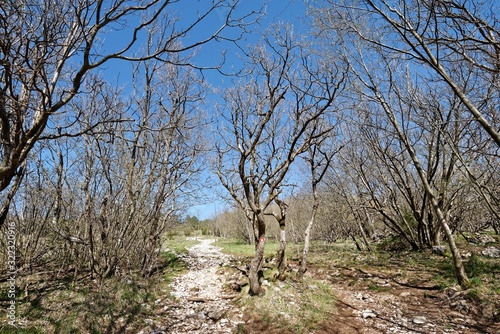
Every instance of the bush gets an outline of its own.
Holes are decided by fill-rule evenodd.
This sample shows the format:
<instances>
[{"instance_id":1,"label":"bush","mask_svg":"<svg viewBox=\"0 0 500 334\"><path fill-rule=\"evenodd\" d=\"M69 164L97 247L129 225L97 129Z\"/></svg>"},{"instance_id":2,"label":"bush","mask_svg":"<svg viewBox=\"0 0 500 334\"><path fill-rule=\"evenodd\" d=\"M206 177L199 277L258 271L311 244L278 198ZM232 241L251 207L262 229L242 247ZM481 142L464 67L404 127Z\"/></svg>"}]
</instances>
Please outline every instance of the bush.
<instances>
[{"instance_id":1,"label":"bush","mask_svg":"<svg viewBox=\"0 0 500 334\"><path fill-rule=\"evenodd\" d=\"M379 250L386 251L394 252L399 251L405 251L412 250L412 249L411 245L407 242L407 240L399 236L396 236L392 235L385 238L380 242L376 245Z\"/></svg>"}]
</instances>

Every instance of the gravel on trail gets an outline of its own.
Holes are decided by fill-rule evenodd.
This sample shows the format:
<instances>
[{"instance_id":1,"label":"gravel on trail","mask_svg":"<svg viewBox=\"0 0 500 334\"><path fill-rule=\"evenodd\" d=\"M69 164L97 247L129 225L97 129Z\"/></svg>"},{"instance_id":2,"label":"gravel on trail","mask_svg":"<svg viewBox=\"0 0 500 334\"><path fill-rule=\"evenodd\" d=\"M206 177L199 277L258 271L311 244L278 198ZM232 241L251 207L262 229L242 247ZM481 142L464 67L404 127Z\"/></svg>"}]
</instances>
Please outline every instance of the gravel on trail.
<instances>
[{"instance_id":1,"label":"gravel on trail","mask_svg":"<svg viewBox=\"0 0 500 334\"><path fill-rule=\"evenodd\" d=\"M188 272L176 278L170 283L171 289L170 294L175 297L174 301L168 299L155 301L158 317L154 319L146 319L147 328L137 334L153 334L174 333L178 334L189 333L195 334L200 333L212 333L216 334L233 333L236 327L243 322L243 314L233 306L232 299L236 296L224 293L224 286L227 280L221 267L230 265L231 256L222 253L220 248L213 245L217 240L199 238L197 244L188 248L188 253L178 256L188 265Z\"/></svg>"}]
</instances>

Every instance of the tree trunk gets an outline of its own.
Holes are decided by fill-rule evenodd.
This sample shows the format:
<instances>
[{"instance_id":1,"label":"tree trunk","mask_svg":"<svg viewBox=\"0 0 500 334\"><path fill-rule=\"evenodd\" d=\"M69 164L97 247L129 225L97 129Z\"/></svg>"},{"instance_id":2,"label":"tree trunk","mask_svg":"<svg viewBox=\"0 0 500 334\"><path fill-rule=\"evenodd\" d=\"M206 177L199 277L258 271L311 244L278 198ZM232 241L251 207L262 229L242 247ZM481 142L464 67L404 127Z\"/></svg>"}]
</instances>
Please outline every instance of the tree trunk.
<instances>
[{"instance_id":1,"label":"tree trunk","mask_svg":"<svg viewBox=\"0 0 500 334\"><path fill-rule=\"evenodd\" d=\"M277 197L274 200L279 207L281 213L277 214L273 213L273 215L277 221L279 225L280 231L280 247L277 254L277 262L278 274L276 278L280 280L285 280L286 262L285 254L286 250L286 213L287 207L286 203L281 200Z\"/></svg>"},{"instance_id":2,"label":"tree trunk","mask_svg":"<svg viewBox=\"0 0 500 334\"><path fill-rule=\"evenodd\" d=\"M11 202L15 195L24 177L24 170L25 163L23 163L19 168L17 172L16 177L14 180L13 184L9 190L2 207L0 210L0 229L4 224L8 214ZM11 181L9 179L9 185Z\"/></svg>"},{"instance_id":3,"label":"tree trunk","mask_svg":"<svg viewBox=\"0 0 500 334\"><path fill-rule=\"evenodd\" d=\"M373 219L371 217L366 206L364 206L363 209L366 219L367 224L366 225L366 230L368 234L368 238L371 239L373 239L375 235L375 231Z\"/></svg>"},{"instance_id":4,"label":"tree trunk","mask_svg":"<svg viewBox=\"0 0 500 334\"><path fill-rule=\"evenodd\" d=\"M286 228L285 221L283 220L281 221L280 222L280 247L278 251L278 277L276 277L280 280L284 280L285 278L286 262L285 254L286 250Z\"/></svg>"},{"instance_id":5,"label":"tree trunk","mask_svg":"<svg viewBox=\"0 0 500 334\"><path fill-rule=\"evenodd\" d=\"M455 243L453 235L448 225L445 215L441 209L438 199L433 190L428 180L427 176L413 147L399 125L398 121L394 114L384 99L380 97L379 93L377 91L377 96L382 103L383 107L390 119L390 120L398 134L398 136L405 146L427 194L430 198L431 204L437 216L439 222L447 238L448 244L453 257L456 279L457 277L458 282L462 289L466 289L470 287L470 282L465 272L459 251Z\"/></svg>"},{"instance_id":6,"label":"tree trunk","mask_svg":"<svg viewBox=\"0 0 500 334\"><path fill-rule=\"evenodd\" d=\"M357 250L361 252L362 250L362 249L359 243L353 234L350 234L351 237L354 242L357 249Z\"/></svg>"},{"instance_id":7,"label":"tree trunk","mask_svg":"<svg viewBox=\"0 0 500 334\"><path fill-rule=\"evenodd\" d=\"M257 215L255 219L256 229L256 235L258 238L256 241L256 250L255 255L250 264L249 273L249 282L250 286L249 295L259 295L261 292L261 283L259 280L259 271L261 270L263 259L266 239L265 236L265 232L266 228L264 219L261 215Z\"/></svg>"},{"instance_id":8,"label":"tree trunk","mask_svg":"<svg viewBox=\"0 0 500 334\"><path fill-rule=\"evenodd\" d=\"M366 236L366 234L362 225L359 219L356 219L358 227L358 228L360 231L360 232L363 242L365 245L368 251L370 251L372 250Z\"/></svg>"},{"instance_id":9,"label":"tree trunk","mask_svg":"<svg viewBox=\"0 0 500 334\"><path fill-rule=\"evenodd\" d=\"M436 227L435 234L434 232L432 243L435 246L440 246L443 238L442 236L442 232L443 228L441 223L440 225Z\"/></svg>"},{"instance_id":10,"label":"tree trunk","mask_svg":"<svg viewBox=\"0 0 500 334\"><path fill-rule=\"evenodd\" d=\"M442 228L446 236L450 250L452 254L455 272L456 277L461 288L465 290L470 287L470 282L465 272L460 252L455 243L454 237L451 230L441 209L439 206L435 197L431 196L431 200L439 220Z\"/></svg>"},{"instance_id":11,"label":"tree trunk","mask_svg":"<svg viewBox=\"0 0 500 334\"><path fill-rule=\"evenodd\" d=\"M309 252L310 244L310 235L314 224L318 206L316 203L313 205L313 209L312 211L310 220L304 234L304 246L301 263L299 270L299 277L302 277L305 272L306 272L307 268L307 257Z\"/></svg>"}]
</instances>

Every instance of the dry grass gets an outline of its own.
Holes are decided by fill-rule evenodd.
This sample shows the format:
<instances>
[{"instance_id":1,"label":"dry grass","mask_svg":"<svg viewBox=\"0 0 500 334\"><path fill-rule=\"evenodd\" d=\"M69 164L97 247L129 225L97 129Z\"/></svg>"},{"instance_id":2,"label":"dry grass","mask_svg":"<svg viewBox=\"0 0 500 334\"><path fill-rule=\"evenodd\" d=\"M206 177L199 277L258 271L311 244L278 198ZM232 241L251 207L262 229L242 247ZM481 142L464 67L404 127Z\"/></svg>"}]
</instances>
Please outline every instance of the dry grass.
<instances>
[{"instance_id":1,"label":"dry grass","mask_svg":"<svg viewBox=\"0 0 500 334\"><path fill-rule=\"evenodd\" d=\"M181 238L165 243L166 251L160 256L165 269L151 277L146 278L137 273L122 273L120 277L114 277L100 282L87 275L81 275L75 280L72 273L62 273L58 270L47 270L44 274L24 275L18 275L16 285L23 293L19 295L16 301L16 318L21 324L16 328L9 326L4 316L0 325L0 334L23 333L134 333L144 326L144 320L153 315L155 310L151 306L158 297L168 295L170 290L168 285L173 277L181 274L185 269L184 263L175 255L186 251L186 247L197 242ZM0 296L1 308L5 309L8 302L7 296ZM5 291L6 283L0 283L0 291Z\"/></svg>"}]
</instances>

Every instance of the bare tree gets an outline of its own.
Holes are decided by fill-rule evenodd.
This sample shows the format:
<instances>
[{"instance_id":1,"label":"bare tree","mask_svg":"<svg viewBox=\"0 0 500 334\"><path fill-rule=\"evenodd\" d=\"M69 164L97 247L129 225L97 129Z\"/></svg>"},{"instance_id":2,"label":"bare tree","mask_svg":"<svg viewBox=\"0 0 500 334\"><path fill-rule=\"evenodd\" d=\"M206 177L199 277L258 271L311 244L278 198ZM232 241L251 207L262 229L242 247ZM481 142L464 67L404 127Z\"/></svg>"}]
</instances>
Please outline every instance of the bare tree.
<instances>
[{"instance_id":1,"label":"bare tree","mask_svg":"<svg viewBox=\"0 0 500 334\"><path fill-rule=\"evenodd\" d=\"M75 264L74 259L83 258L78 247L84 247L85 241L77 230L83 226L75 223L77 214L81 209L79 196L75 195L79 190L79 180L75 178L75 170L78 152L78 140L70 136L56 138L46 141L42 135L38 144L24 163L26 180L19 188L19 193L12 205L14 210L9 218L16 222L21 242L17 245L20 255L19 268L33 270L38 266L53 262L56 258L62 269ZM72 100L66 107L75 110L85 110L85 117L78 120L73 129L86 128L90 122L96 124L111 117L114 121L120 103L115 91L111 89L96 77L90 76L82 86L86 89L92 87L93 94L79 96ZM102 122L99 128L93 128L94 135L102 135L105 131L104 126L111 123ZM80 96L85 96L88 98L81 101ZM53 130L57 136L58 129ZM76 264L75 269L80 268Z\"/></svg>"},{"instance_id":2,"label":"bare tree","mask_svg":"<svg viewBox=\"0 0 500 334\"><path fill-rule=\"evenodd\" d=\"M258 45L247 54L247 76L225 92L224 104L220 106L221 126L217 143L218 168L217 172L223 185L244 211L247 218L253 225L256 250L255 256L251 261L249 275L251 295L260 293L259 272L261 268L266 240L266 228L265 215L273 202L278 205L279 212L272 212L280 226L281 244L278 261L281 265L279 275L283 276L284 258L286 205L282 197L283 191L287 184L286 178L295 159L307 150L315 139L323 136L332 129L328 126L319 131L314 131L322 121L326 121L328 113L333 111L333 103L343 83L343 77L341 69L334 66L319 66L311 63L313 58L305 56L290 30L285 29L284 33L276 30L273 36L274 40L266 37L263 44Z\"/></svg>"},{"instance_id":3,"label":"bare tree","mask_svg":"<svg viewBox=\"0 0 500 334\"><path fill-rule=\"evenodd\" d=\"M445 213L444 202L440 196L440 189L433 186L423 165L421 156L417 152L417 144L408 134L407 128L405 123L402 124L401 117L404 113L406 109L411 109L416 100L404 101L399 93L406 89L411 96L412 92L410 87L397 87L402 83L398 79L399 75L396 69L386 63L386 68L387 82L390 84L388 92L382 92L381 89L385 85L377 79L370 68L361 65L362 74L356 71L358 78L367 89L366 99L370 99L378 104L385 114L397 137L405 148L408 155L429 200L430 204L436 215L438 221L446 236L453 258L457 280L463 288L467 288L469 284L462 262L460 253L455 243L455 239L449 226L449 218ZM450 170L445 177L449 179L451 173L453 169L453 163ZM408 72L403 72L402 76L408 76ZM450 180L444 180L446 182Z\"/></svg>"},{"instance_id":4,"label":"bare tree","mask_svg":"<svg viewBox=\"0 0 500 334\"><path fill-rule=\"evenodd\" d=\"M496 144L500 146L498 103L500 64L500 32L498 12L495 8L495 1L455 1L411 0L382 1L362 0L354 3L350 2L329 1L330 6L317 17L324 25L331 25L335 21L367 43L394 57L400 57L410 62L426 66L426 70L436 74L445 84L449 86L471 114ZM468 91L464 88L464 78L453 69L458 65L473 69L471 77L465 79L481 82L474 90ZM364 29L361 25L369 23L369 29ZM326 9L319 5L316 9Z\"/></svg>"},{"instance_id":5,"label":"bare tree","mask_svg":"<svg viewBox=\"0 0 500 334\"><path fill-rule=\"evenodd\" d=\"M248 220L242 210L239 206L234 206L236 207L229 208L218 214L213 223L214 224L213 228L216 236L227 238L234 238L239 240L243 240L250 245L254 244L254 234L253 227Z\"/></svg>"},{"instance_id":6,"label":"bare tree","mask_svg":"<svg viewBox=\"0 0 500 334\"><path fill-rule=\"evenodd\" d=\"M192 199L204 184L199 183L199 176L203 168L204 155L208 149L204 127L207 123L203 110L203 101L206 95L206 88L199 76L190 68L180 68L174 64L152 63L147 62L137 74L144 77L143 89L144 95L135 101L140 113L140 118L130 131L132 137L124 153L130 152L127 163L128 167L126 189L131 206L146 204L142 196L150 196L150 207L145 213L143 209L131 215L141 219L146 227L144 237L145 250L137 249L143 257L141 268L150 274L156 267L155 263L161 249L162 236L171 219L185 208L188 201ZM137 182L137 179L144 179L143 183Z\"/></svg>"},{"instance_id":7,"label":"bare tree","mask_svg":"<svg viewBox=\"0 0 500 334\"><path fill-rule=\"evenodd\" d=\"M359 112L352 114L348 122L357 129L350 134L353 145L341 155L342 164L347 165L346 170L355 174L350 178L358 192L358 198L368 198L364 205L379 213L388 227L401 236L414 249L420 249L441 242L440 224L436 222L428 197L421 184L405 147L399 140L391 125L385 117L366 103L356 103ZM454 136L455 145L465 137L464 129L471 120L459 118L460 103L453 94L445 95L446 87L439 91L439 104L435 104L433 89L418 92L419 99L418 108L410 108L398 111L401 116L405 133L411 138L423 164L429 183L433 184L447 215L454 210L458 189L467 189L467 181L456 174L457 162L456 156L451 148L452 143L446 143L439 133L440 129ZM406 97L399 95L400 100L408 100ZM416 107L417 103L409 103Z\"/></svg>"},{"instance_id":8,"label":"bare tree","mask_svg":"<svg viewBox=\"0 0 500 334\"><path fill-rule=\"evenodd\" d=\"M329 168L332 162L334 155L339 151L334 149L335 146L328 139L332 138L330 132L328 137L319 138L311 143L306 156L303 157L309 166L311 191L312 195L312 209L310 218L304 233L304 244L300 266L298 271L301 276L307 271L307 258L310 246L311 232L316 220L320 201L318 194L318 187Z\"/></svg>"},{"instance_id":9,"label":"bare tree","mask_svg":"<svg viewBox=\"0 0 500 334\"><path fill-rule=\"evenodd\" d=\"M328 172L326 181L328 192L326 195L330 202L335 204L336 208L328 208L329 212L335 213L339 218L340 222L330 228L330 231L335 233L335 237L351 238L360 252L365 248L371 251L371 247L367 235L374 237L376 233L372 216L368 210L370 201L364 186L366 177L364 168L360 168L360 161L367 159L366 154L359 156L352 154L354 147L358 145L355 141L349 141L349 148L345 148L339 155L339 159L332 163L332 167ZM360 235L365 246L364 248L357 239ZM373 180L368 184L374 184Z\"/></svg>"},{"instance_id":10,"label":"bare tree","mask_svg":"<svg viewBox=\"0 0 500 334\"><path fill-rule=\"evenodd\" d=\"M151 59L163 59L168 62L175 60L165 56L186 52L211 41L230 38L223 35L227 30L242 28L246 24L245 20L250 14L237 17L235 11L238 1L216 0L195 15L180 22L174 11L169 10L175 2L154 0L128 1L123 0L111 2L101 0L83 1L36 1L22 0L2 2L0 9L0 133L1 140L0 155L0 191L6 190L14 179L22 177L22 165L48 125L57 120L56 114L64 113L66 122L57 123L53 126L62 130L51 137L79 134L70 131L70 125L83 116L63 108L78 94L82 92L82 85L86 76L113 60L133 62ZM211 17L219 14L221 24L208 33L206 38L186 44L181 43L185 36L200 26ZM151 30L155 33L146 54L138 52L145 34ZM2 219L6 216L11 195L3 202ZM115 39L115 43L105 43L108 38ZM10 189L11 193L18 187L14 184ZM239 37L233 33L232 40ZM176 65L190 65L180 62Z\"/></svg>"},{"instance_id":11,"label":"bare tree","mask_svg":"<svg viewBox=\"0 0 500 334\"><path fill-rule=\"evenodd\" d=\"M452 215L456 201L464 198L461 188L453 185L463 182L457 168L466 166L467 155L463 149L465 141L478 143L482 135L477 132L473 124L477 123L487 135L487 141L500 147L500 139L498 131L498 102L499 44L498 13L492 10L494 2L422 1L380 1L363 0L355 2L328 2L331 6L311 7L317 18L316 22L322 33L342 46L354 72L353 86L359 85L357 90L366 104L364 111L370 119L382 114L393 139L397 138L395 145L382 146L371 154L382 151L390 178L382 178L384 188L389 189L386 184L394 184L399 188L397 193L405 196L413 215L412 219L417 219L421 227L425 227L425 215L435 218L438 228L434 230L433 226L419 229L418 239L439 242L441 231L445 232L453 257L457 279L462 287L466 288L469 284L462 265L459 251L455 245L451 227L457 221ZM422 93L440 90L441 94L451 91L444 103L439 102L442 98L432 100L424 98ZM420 201L400 186L412 188L412 183L422 188L424 197ZM415 174L406 174L403 164L397 167L403 156ZM498 158L498 154L490 150L488 143L482 157ZM471 122L463 117L463 110L467 110L476 122ZM421 231L431 231L435 235L420 235ZM379 136L385 129L378 128L374 133ZM423 148L418 141L422 140L428 146ZM415 115L427 113L427 119ZM423 83L427 90L417 89ZM386 136L385 142L391 141L391 136ZM365 182L365 187L373 189L369 183ZM398 151L394 152L393 147L399 145ZM409 239L416 239L409 233ZM384 212L379 204L379 212Z\"/></svg>"},{"instance_id":12,"label":"bare tree","mask_svg":"<svg viewBox=\"0 0 500 334\"><path fill-rule=\"evenodd\" d=\"M82 129L95 122L96 117L119 119L123 121L104 122L76 138L65 136L48 141L41 141L37 149L40 157L27 165L28 181L21 188L22 198L32 199L27 203L15 202L14 209L19 229L19 239L27 241L21 245L23 257L30 266L40 265L49 258L63 268L75 268L75 272L90 272L100 279L121 273L126 269L141 271L143 275L150 275L159 268L158 256L162 249L163 236L180 211L184 209L188 199L199 187L198 176L202 166L203 153L206 151L203 128L204 118L201 105L204 95L204 86L195 70L160 61L149 60L138 64L134 73L135 93L132 102L121 100L117 92L105 84L95 90L95 81L87 81L89 93L77 96L66 106L78 111L85 110L80 121Z\"/></svg>"}]
</instances>

